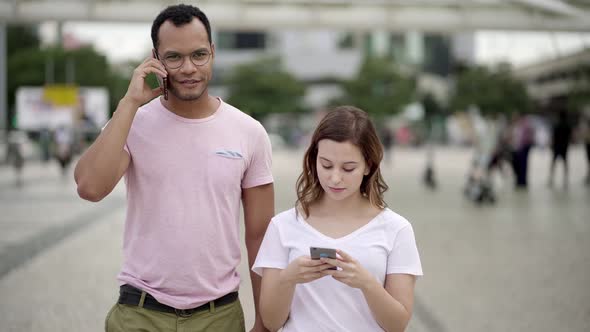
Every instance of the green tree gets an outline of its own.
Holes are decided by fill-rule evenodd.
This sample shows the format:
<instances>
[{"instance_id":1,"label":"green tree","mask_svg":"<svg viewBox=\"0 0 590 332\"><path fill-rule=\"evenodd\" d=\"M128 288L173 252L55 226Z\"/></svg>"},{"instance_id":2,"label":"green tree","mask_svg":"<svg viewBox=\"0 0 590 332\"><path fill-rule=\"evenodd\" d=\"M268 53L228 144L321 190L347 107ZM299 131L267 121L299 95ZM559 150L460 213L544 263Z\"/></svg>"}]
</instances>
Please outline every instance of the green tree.
<instances>
[{"instance_id":1,"label":"green tree","mask_svg":"<svg viewBox=\"0 0 590 332\"><path fill-rule=\"evenodd\" d=\"M39 48L40 43L38 35L36 26L22 25L8 25L6 28L6 42L7 58L11 57L15 53L21 50L26 49L32 49Z\"/></svg>"},{"instance_id":2,"label":"green tree","mask_svg":"<svg viewBox=\"0 0 590 332\"><path fill-rule=\"evenodd\" d=\"M265 58L249 63L237 66L226 80L229 91L228 102L236 106L246 113L259 120L263 119L267 115L271 113L294 113L304 111L303 100L305 89L304 84L298 80L291 74L281 69L280 60L276 58Z\"/></svg>"},{"instance_id":3,"label":"green tree","mask_svg":"<svg viewBox=\"0 0 590 332\"><path fill-rule=\"evenodd\" d=\"M74 50L65 50L61 48L33 49L25 49L17 52L8 59L8 73L12 83L8 86L17 87L23 85L42 85L45 83L51 83L60 84L71 83L83 86L105 86L108 81L109 73L109 65L105 56L97 52L92 47L85 47ZM53 82L45 82L46 66L53 64ZM74 71L73 82L67 82L66 74L68 63L72 64Z\"/></svg>"},{"instance_id":4,"label":"green tree","mask_svg":"<svg viewBox=\"0 0 590 332\"><path fill-rule=\"evenodd\" d=\"M450 102L451 110L464 110L473 105L477 106L483 114L490 114L520 112L525 112L530 110L531 103L524 84L513 77L510 68L505 66L493 71L485 67L480 66L468 68L460 72L456 80L455 90Z\"/></svg>"},{"instance_id":5,"label":"green tree","mask_svg":"<svg viewBox=\"0 0 590 332\"><path fill-rule=\"evenodd\" d=\"M421 98L421 102L424 108L425 114L427 118L440 115L443 115L444 111L443 107L440 104L436 99L431 93L424 93Z\"/></svg>"},{"instance_id":6,"label":"green tree","mask_svg":"<svg viewBox=\"0 0 590 332\"><path fill-rule=\"evenodd\" d=\"M37 32L37 27L28 25L7 25L6 30L6 47L7 67L9 67L9 61L15 54L28 49L38 49L40 44ZM6 116L5 121L9 129L13 127L14 107L14 91L9 88L10 85L14 78L7 69L7 109L5 115Z\"/></svg>"},{"instance_id":7,"label":"green tree","mask_svg":"<svg viewBox=\"0 0 590 332\"><path fill-rule=\"evenodd\" d=\"M84 47L76 50L65 50L61 48L49 48L45 49L31 48L21 49L14 52L7 61L7 95L9 110L13 110L17 89L22 86L41 86L51 82L46 82L46 71L48 66L53 68L53 84L61 84L70 83L80 86L106 87L109 92L111 112L116 108L119 100L126 91L129 79L112 70L105 55L99 53L91 47ZM74 69L73 82L67 82L66 68L69 62ZM10 112L9 117L12 118L14 112Z\"/></svg>"},{"instance_id":8,"label":"green tree","mask_svg":"<svg viewBox=\"0 0 590 332\"><path fill-rule=\"evenodd\" d=\"M362 65L356 77L352 80L344 82L342 86L344 91L344 96L330 102L332 105L337 104L348 104L353 105L362 109L369 113L379 117L400 112L402 108L413 100L415 93L415 80L404 76L396 70L393 61L388 58L379 58L367 57Z\"/></svg>"}]
</instances>

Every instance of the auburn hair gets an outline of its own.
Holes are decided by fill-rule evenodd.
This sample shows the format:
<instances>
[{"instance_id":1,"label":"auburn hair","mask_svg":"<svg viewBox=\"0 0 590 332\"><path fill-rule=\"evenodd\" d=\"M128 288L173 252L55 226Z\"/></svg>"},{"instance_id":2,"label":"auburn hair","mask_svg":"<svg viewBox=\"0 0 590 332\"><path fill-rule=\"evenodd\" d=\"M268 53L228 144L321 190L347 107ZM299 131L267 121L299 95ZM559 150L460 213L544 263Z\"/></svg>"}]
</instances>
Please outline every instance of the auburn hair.
<instances>
[{"instance_id":1,"label":"auburn hair","mask_svg":"<svg viewBox=\"0 0 590 332\"><path fill-rule=\"evenodd\" d=\"M382 209L386 206L382 195L388 188L380 172L380 164L383 158L383 148L374 126L366 112L353 106L339 106L328 112L320 122L314 132L309 146L304 155L303 162L303 170L296 183L297 193L297 200L296 205L301 207L306 218L309 216L310 205L318 201L322 196L324 191L319 182L317 170L318 144L323 138L339 142L349 142L359 148L369 169L369 173L364 176L360 188L361 194L369 199L371 204Z\"/></svg>"}]
</instances>

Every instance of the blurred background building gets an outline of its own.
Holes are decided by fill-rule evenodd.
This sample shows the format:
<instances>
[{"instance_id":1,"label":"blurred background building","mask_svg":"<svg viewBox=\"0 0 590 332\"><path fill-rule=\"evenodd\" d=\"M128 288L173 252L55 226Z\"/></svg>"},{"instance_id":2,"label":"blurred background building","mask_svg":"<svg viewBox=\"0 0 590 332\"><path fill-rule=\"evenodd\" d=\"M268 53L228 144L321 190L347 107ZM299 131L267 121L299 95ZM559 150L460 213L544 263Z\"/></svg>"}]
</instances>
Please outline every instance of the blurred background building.
<instances>
[{"instance_id":1,"label":"blurred background building","mask_svg":"<svg viewBox=\"0 0 590 332\"><path fill-rule=\"evenodd\" d=\"M211 91L264 122L268 130L288 141L313 127L314 114L336 104L353 103L373 114L384 127L400 133L398 143L420 144L432 136L439 142L470 144L474 141L472 120L461 120L469 109L483 116L496 114L531 113L547 118L560 109L570 109L573 120L584 113L588 103L588 51L584 50L590 43L590 3L573 0L474 0L470 1L442 0L407 1L403 0L215 0L204 0L197 3L210 17L213 28L213 40L217 47ZM17 89L62 86L52 90L72 94L63 86L107 90L108 105L102 106L107 118L86 112L99 107L79 101L70 106L76 127L92 128L87 119L107 119L126 89L126 79L140 60L150 54L149 26L152 19L168 1L73 1L16 0L0 2L0 66L3 75L0 81L0 128L28 130L35 138L40 130L25 126L26 111L17 100ZM494 34L537 41L537 46L526 47L519 42L505 43L494 41ZM68 98L44 93L39 104L46 108ZM17 27L24 27L32 42L11 42L18 34ZM37 47L36 55L21 51ZM100 128L106 120L100 120L93 128ZM249 88L239 83L250 79ZM285 121L298 128L285 128ZM568 39L569 45L563 48L562 41ZM135 35L125 34L134 28ZM126 57L115 57L125 51Z\"/></svg>"}]
</instances>

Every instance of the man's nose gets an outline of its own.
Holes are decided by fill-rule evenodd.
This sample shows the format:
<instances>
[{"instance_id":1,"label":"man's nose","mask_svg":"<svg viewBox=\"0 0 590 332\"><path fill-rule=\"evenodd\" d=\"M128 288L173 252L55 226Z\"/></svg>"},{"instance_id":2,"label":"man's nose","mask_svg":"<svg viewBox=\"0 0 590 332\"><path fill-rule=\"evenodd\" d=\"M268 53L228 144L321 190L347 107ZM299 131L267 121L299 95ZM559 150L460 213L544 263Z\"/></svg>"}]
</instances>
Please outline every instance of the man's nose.
<instances>
[{"instance_id":1,"label":"man's nose","mask_svg":"<svg viewBox=\"0 0 590 332\"><path fill-rule=\"evenodd\" d=\"M181 68L180 66L180 71L184 73L189 73L193 72L197 70L197 66L194 64L190 58L190 56L186 56L183 62Z\"/></svg>"}]
</instances>

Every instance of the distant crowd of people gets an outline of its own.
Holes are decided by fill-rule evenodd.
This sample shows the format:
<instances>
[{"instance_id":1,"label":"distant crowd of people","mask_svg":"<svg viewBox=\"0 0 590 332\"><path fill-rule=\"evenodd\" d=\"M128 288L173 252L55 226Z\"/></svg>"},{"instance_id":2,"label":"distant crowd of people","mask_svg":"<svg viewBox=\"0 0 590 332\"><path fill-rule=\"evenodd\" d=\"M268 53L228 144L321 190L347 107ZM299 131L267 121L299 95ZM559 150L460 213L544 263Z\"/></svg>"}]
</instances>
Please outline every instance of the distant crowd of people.
<instances>
[{"instance_id":1,"label":"distant crowd of people","mask_svg":"<svg viewBox=\"0 0 590 332\"><path fill-rule=\"evenodd\" d=\"M508 123L504 117L488 118L482 121L476 126L475 155L464 193L470 198L476 201L495 201L492 185L492 175L497 173L504 177L511 173L514 180L514 189L521 190L528 188L529 153L531 149L535 144L535 129L531 117L520 114L515 114ZM548 187L553 187L555 170L558 162L562 164L563 174L562 184L566 189L569 184L569 175L568 150L575 136L585 144L587 163L587 172L584 182L590 186L590 116L581 115L578 127L573 125L571 116L566 110L560 110L550 122L550 138L549 145L551 149L550 169L547 181Z\"/></svg>"},{"instance_id":2,"label":"distant crowd of people","mask_svg":"<svg viewBox=\"0 0 590 332\"><path fill-rule=\"evenodd\" d=\"M48 162L52 159L55 159L59 165L63 176L66 175L72 160L75 148L74 129L67 126L60 126L52 131L46 128L42 129L39 133L39 144L41 161ZM11 131L8 136L6 155L6 162L14 167L15 173L15 184L20 187L23 183L23 169L26 161L25 150L27 139L26 133L21 131Z\"/></svg>"}]
</instances>

